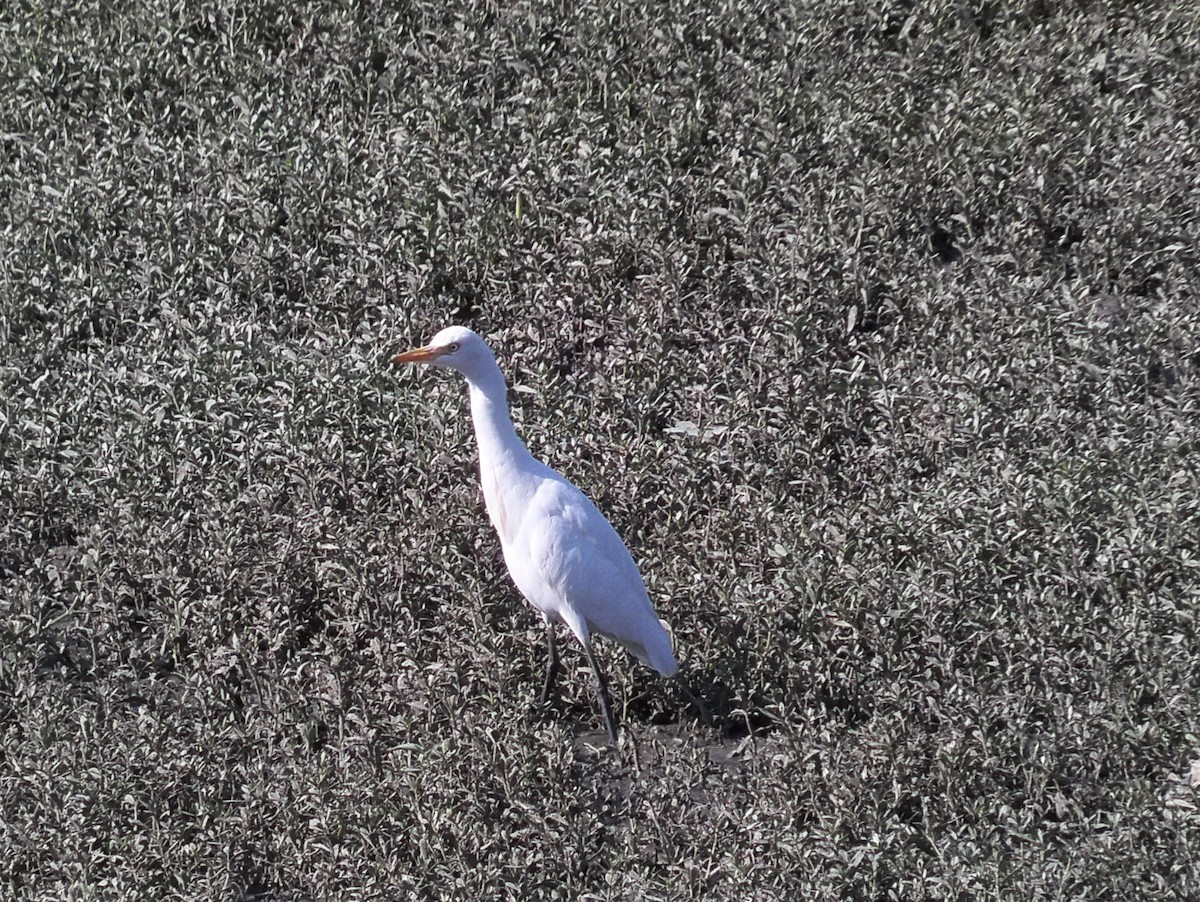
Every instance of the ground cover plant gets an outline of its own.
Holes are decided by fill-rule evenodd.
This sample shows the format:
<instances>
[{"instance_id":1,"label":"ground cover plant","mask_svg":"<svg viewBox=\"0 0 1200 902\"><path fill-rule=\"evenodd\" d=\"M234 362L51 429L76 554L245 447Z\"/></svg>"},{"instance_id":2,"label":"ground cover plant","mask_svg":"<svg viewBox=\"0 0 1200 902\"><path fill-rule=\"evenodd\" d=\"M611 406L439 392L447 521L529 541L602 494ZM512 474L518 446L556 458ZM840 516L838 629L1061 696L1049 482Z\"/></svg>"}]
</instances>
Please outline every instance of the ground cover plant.
<instances>
[{"instance_id":1,"label":"ground cover plant","mask_svg":"<svg viewBox=\"0 0 1200 902\"><path fill-rule=\"evenodd\" d=\"M1200 897L1198 585L1200 34L1187 4L1063 3L277 3L49 1L0 8L0 895L15 899L1192 899ZM461 382L393 370L388 358L454 321L488 335L508 372L516 421L530 448L587 490L630 544L712 726L682 696L612 646L600 647L625 728L621 748L605 750L581 656L565 644L562 695L547 716L530 713L542 666L541 626L510 585L479 498Z\"/></svg>"}]
</instances>

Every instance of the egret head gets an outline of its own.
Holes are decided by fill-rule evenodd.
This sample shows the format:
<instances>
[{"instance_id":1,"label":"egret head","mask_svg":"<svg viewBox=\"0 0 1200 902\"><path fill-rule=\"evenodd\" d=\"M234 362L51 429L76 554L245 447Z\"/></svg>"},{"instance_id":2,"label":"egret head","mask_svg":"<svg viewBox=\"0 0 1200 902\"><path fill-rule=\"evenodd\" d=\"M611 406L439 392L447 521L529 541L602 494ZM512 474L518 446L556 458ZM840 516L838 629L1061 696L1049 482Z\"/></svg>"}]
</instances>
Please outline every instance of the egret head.
<instances>
[{"instance_id":1,"label":"egret head","mask_svg":"<svg viewBox=\"0 0 1200 902\"><path fill-rule=\"evenodd\" d=\"M470 329L458 326L450 326L438 332L427 345L396 355L393 359L393 363L417 363L453 369L470 377L486 368L495 366L495 358L483 339Z\"/></svg>"}]
</instances>

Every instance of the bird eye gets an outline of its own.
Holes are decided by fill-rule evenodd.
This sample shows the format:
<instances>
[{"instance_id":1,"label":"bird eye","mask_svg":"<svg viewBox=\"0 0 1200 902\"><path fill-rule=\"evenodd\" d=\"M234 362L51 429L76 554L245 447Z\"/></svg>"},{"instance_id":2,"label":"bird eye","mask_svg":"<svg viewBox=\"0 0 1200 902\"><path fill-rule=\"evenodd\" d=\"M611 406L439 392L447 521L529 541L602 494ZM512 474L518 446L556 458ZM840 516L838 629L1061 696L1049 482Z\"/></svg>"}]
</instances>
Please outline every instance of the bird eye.
<instances>
[{"instance_id":1,"label":"bird eye","mask_svg":"<svg viewBox=\"0 0 1200 902\"><path fill-rule=\"evenodd\" d=\"M453 342L448 345L448 351L453 354L459 350L459 342Z\"/></svg>"}]
</instances>

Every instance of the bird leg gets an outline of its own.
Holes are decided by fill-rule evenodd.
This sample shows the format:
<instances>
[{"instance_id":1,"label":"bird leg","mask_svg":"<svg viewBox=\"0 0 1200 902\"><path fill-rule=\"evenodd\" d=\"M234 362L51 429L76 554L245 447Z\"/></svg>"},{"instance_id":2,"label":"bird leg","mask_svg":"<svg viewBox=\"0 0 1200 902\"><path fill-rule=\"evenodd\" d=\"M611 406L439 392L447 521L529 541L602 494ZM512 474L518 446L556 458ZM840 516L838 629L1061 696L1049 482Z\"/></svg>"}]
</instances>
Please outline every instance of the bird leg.
<instances>
[{"instance_id":1,"label":"bird leg","mask_svg":"<svg viewBox=\"0 0 1200 902\"><path fill-rule=\"evenodd\" d=\"M550 696L559 668L559 659L553 623L547 618L546 625L547 648L548 653L543 686L538 700L539 706L546 706L550 700Z\"/></svg>"},{"instance_id":2,"label":"bird leg","mask_svg":"<svg viewBox=\"0 0 1200 902\"><path fill-rule=\"evenodd\" d=\"M610 741L616 746L618 740L616 726L612 711L611 699L606 680L596 662L591 645L590 636L583 641L584 648L589 666L593 672L596 683L596 691Z\"/></svg>"}]
</instances>

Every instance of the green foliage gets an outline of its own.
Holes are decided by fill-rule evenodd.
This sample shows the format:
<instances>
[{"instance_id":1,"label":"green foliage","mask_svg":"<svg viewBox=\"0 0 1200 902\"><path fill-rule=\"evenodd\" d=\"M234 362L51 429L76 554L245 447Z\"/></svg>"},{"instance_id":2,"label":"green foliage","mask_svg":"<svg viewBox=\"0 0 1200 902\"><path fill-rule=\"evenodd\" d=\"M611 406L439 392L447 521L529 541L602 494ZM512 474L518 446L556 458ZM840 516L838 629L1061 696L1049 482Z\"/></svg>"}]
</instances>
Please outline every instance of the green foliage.
<instances>
[{"instance_id":1,"label":"green foliage","mask_svg":"<svg viewBox=\"0 0 1200 902\"><path fill-rule=\"evenodd\" d=\"M1183 899L1200 895L1200 627L1200 402L1198 44L1194 15L1170 4L651 3L390 4L67 1L11 4L0 11L0 805L0 891L6 898ZM683 694L608 645L602 649L627 732L620 751L603 750L580 654L550 718L529 714L542 662L541 628L509 583L477 493L468 418L458 379L394 372L388 358L454 320L489 335L513 384L514 414L532 449L590 492L630 544L715 727L704 725Z\"/></svg>"}]
</instances>

